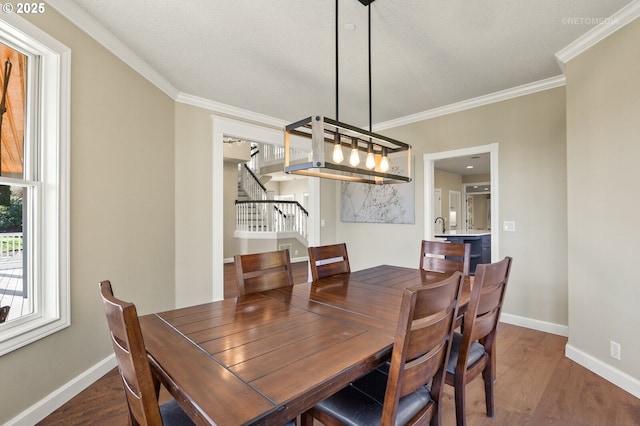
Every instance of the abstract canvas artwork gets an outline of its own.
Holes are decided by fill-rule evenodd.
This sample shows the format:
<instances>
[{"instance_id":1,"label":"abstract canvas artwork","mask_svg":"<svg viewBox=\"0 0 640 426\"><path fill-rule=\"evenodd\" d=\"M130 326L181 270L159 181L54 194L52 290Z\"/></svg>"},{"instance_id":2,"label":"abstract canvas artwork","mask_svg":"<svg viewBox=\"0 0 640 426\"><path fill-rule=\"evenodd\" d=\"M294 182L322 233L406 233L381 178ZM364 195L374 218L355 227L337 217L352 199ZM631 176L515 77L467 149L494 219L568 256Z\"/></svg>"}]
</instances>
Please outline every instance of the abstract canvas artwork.
<instances>
[{"instance_id":1,"label":"abstract canvas artwork","mask_svg":"<svg viewBox=\"0 0 640 426\"><path fill-rule=\"evenodd\" d=\"M414 193L415 189L414 180L408 183L380 185L346 182L341 182L341 221L346 222L415 224L415 200ZM405 172L407 170L400 170L399 166L392 164L390 173Z\"/></svg>"}]
</instances>

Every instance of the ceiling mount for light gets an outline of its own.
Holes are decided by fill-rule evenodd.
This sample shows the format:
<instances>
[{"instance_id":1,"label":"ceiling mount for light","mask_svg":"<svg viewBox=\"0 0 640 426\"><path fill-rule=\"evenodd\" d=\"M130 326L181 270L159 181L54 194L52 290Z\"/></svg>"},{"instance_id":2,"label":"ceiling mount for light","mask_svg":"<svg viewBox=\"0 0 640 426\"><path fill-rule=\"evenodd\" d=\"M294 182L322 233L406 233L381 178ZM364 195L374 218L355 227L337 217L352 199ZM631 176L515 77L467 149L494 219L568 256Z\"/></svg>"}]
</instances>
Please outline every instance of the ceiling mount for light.
<instances>
[{"instance_id":1,"label":"ceiling mount for light","mask_svg":"<svg viewBox=\"0 0 640 426\"><path fill-rule=\"evenodd\" d=\"M336 120L319 115L312 116L285 126L285 155L284 172L289 173L347 181L377 184L404 183L411 181L411 145L372 132L371 81L371 17L370 4L375 0L358 0L368 8L369 27L368 32L369 44L368 48L369 70L369 131L339 121L338 70L338 0L336 0L336 18L335 22L336 50L335 58L336 64ZM292 135L311 139L311 153L308 162L291 163L290 144ZM332 149L331 161L327 161L325 150ZM351 150L346 165L343 149ZM365 157L365 162L360 161L361 151Z\"/></svg>"}]
</instances>

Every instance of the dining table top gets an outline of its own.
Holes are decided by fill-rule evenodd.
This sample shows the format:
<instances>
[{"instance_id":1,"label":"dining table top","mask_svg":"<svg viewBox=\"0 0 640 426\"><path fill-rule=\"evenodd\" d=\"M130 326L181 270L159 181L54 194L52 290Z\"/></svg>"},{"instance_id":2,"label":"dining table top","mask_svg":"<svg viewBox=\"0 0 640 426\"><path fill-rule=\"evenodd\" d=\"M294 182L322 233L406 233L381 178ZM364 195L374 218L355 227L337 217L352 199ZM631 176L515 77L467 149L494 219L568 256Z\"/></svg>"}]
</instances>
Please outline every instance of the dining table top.
<instances>
[{"instance_id":1,"label":"dining table top","mask_svg":"<svg viewBox=\"0 0 640 426\"><path fill-rule=\"evenodd\" d=\"M346 274L342 274L315 281L139 317L141 328L152 369L196 424L237 425L281 425L365 374L390 357L404 288L431 284L446 278L446 274L390 265L381 265ZM465 277L460 303L461 308L467 305L470 295L470 279Z\"/></svg>"}]
</instances>

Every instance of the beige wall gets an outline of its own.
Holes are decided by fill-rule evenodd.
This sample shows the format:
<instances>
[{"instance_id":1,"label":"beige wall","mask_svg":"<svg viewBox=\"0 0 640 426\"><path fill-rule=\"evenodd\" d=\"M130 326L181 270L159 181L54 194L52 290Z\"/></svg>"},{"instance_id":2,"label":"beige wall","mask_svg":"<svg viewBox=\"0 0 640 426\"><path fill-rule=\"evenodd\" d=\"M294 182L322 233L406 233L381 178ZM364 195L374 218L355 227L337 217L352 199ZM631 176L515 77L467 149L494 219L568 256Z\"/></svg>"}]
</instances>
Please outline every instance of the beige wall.
<instances>
[{"instance_id":1,"label":"beige wall","mask_svg":"<svg viewBox=\"0 0 640 426\"><path fill-rule=\"evenodd\" d=\"M567 325L567 277L565 101L564 88L557 88L396 128L385 132L389 136L412 144L416 159L415 184L416 225L337 223L337 232L348 244L352 267L357 270L372 265L384 263L416 267L418 263L420 241L424 236L424 197L423 154L432 153L495 143L499 143L499 164L500 220L512 220L516 222L517 232L500 232L500 257L513 256L514 262L510 285L506 298L505 313L559 325Z\"/></svg>"},{"instance_id":2,"label":"beige wall","mask_svg":"<svg viewBox=\"0 0 640 426\"><path fill-rule=\"evenodd\" d=\"M486 183L490 182L490 173L486 173L488 174L465 175L462 178L462 182L465 183Z\"/></svg>"},{"instance_id":3,"label":"beige wall","mask_svg":"<svg viewBox=\"0 0 640 426\"><path fill-rule=\"evenodd\" d=\"M640 208L637 186L640 179L640 67L640 20L636 20L568 63L567 68L568 231L569 305L569 345L581 352L640 380L640 340L637 335L640 324L638 270L638 212ZM609 356L610 340L620 343L622 359L618 362Z\"/></svg>"},{"instance_id":4,"label":"beige wall","mask_svg":"<svg viewBox=\"0 0 640 426\"><path fill-rule=\"evenodd\" d=\"M212 262L213 252L212 240L213 236L213 226L212 222L213 210L212 135L212 112L176 102L175 109L175 224L176 306L185 306L201 303L205 297L213 298L212 284L213 280Z\"/></svg>"},{"instance_id":5,"label":"beige wall","mask_svg":"<svg viewBox=\"0 0 640 426\"><path fill-rule=\"evenodd\" d=\"M265 252L274 251L278 250L278 241L275 239L237 239L238 250L237 254L241 254L258 253Z\"/></svg>"},{"instance_id":6,"label":"beige wall","mask_svg":"<svg viewBox=\"0 0 640 426\"><path fill-rule=\"evenodd\" d=\"M302 244L298 239L294 238L283 238L277 240L277 249L280 249L281 245L291 244L290 255L292 262L299 260L301 258L309 257L308 256L307 246Z\"/></svg>"},{"instance_id":7,"label":"beige wall","mask_svg":"<svg viewBox=\"0 0 640 426\"><path fill-rule=\"evenodd\" d=\"M320 213L321 217L320 238L320 243L317 245L327 245L345 242L344 236L338 233L338 229L340 218L340 206L339 202L340 190L339 182L326 179L320 179Z\"/></svg>"},{"instance_id":8,"label":"beige wall","mask_svg":"<svg viewBox=\"0 0 640 426\"><path fill-rule=\"evenodd\" d=\"M300 179L296 179L285 181L281 181L279 184L279 194L284 195L293 194L297 202L304 206L303 199L304 192L305 193L309 194L308 179L307 177Z\"/></svg>"},{"instance_id":9,"label":"beige wall","mask_svg":"<svg viewBox=\"0 0 640 426\"><path fill-rule=\"evenodd\" d=\"M224 174L223 178L224 182L223 206L224 226L224 259L232 259L234 255L248 253L240 248L243 246L242 242L234 237L236 225L236 212L235 203L238 193L238 167L237 163L224 162Z\"/></svg>"},{"instance_id":10,"label":"beige wall","mask_svg":"<svg viewBox=\"0 0 640 426\"><path fill-rule=\"evenodd\" d=\"M36 25L72 49L71 126L71 275L71 327L0 357L0 425L4 423L113 353L99 296L97 282L104 279L111 279L116 295L126 300L136 300L140 314L169 308L174 305L174 141L174 102L142 77L48 7L45 14L28 18Z\"/></svg>"}]
</instances>

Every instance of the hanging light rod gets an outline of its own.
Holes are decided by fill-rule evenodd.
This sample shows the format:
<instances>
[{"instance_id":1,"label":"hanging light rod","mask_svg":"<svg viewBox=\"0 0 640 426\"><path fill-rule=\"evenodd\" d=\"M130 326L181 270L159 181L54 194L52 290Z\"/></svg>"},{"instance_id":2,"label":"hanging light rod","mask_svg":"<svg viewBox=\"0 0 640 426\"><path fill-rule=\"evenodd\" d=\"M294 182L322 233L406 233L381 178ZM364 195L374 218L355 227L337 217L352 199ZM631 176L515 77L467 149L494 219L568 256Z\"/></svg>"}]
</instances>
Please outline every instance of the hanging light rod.
<instances>
[{"instance_id":1,"label":"hanging light rod","mask_svg":"<svg viewBox=\"0 0 640 426\"><path fill-rule=\"evenodd\" d=\"M405 183L411 181L411 146L407 144L376 133L372 132L371 83L371 17L370 4L375 0L358 0L368 8L369 28L368 32L369 82L369 131L339 121L338 68L338 0L336 0L335 34L336 46L335 58L336 68L336 120L319 115L312 116L285 126L285 155L284 172L346 181L379 184ZM290 155L291 135L311 139L311 151L308 161L292 163ZM326 146L331 146L333 153L329 162L325 157ZM351 150L347 164L342 164L345 159L343 149ZM360 162L360 152L365 154L365 162Z\"/></svg>"}]
</instances>

